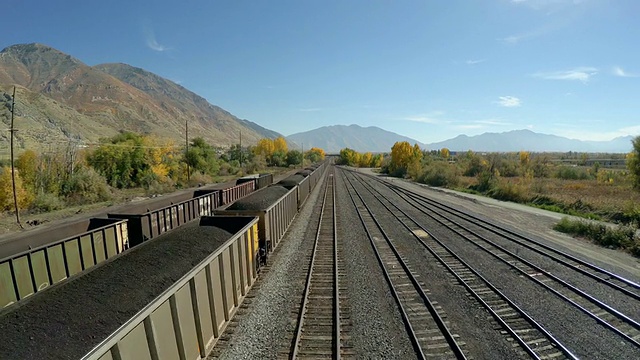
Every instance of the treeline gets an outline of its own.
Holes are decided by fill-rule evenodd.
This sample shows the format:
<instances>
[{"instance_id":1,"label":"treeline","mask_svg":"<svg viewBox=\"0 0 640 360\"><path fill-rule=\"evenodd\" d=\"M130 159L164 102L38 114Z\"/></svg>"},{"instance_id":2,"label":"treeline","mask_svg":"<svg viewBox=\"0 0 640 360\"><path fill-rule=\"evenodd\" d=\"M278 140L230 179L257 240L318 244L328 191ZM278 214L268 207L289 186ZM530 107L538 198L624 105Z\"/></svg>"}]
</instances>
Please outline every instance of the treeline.
<instances>
[{"instance_id":1,"label":"treeline","mask_svg":"<svg viewBox=\"0 0 640 360\"><path fill-rule=\"evenodd\" d=\"M228 148L214 147L200 137L192 139L187 148L178 146L172 140L128 132L123 132L113 137L102 140L98 146L92 149L70 145L63 149L39 153L29 149L19 155L14 164L16 168L16 192L19 208L40 212L55 210L71 205L77 205L107 201L113 198L114 191L136 188L143 189L149 194L166 192L181 188L214 181L217 177L229 175L239 176L264 170L268 166L286 167L302 165L303 159L307 162L318 162L325 158L323 149L313 148L303 154L297 150L288 150L286 141L282 137L275 139L261 139L256 146L241 147L238 143ZM10 166L3 166L0 170L0 211L13 211L14 207Z\"/></svg>"}]
</instances>

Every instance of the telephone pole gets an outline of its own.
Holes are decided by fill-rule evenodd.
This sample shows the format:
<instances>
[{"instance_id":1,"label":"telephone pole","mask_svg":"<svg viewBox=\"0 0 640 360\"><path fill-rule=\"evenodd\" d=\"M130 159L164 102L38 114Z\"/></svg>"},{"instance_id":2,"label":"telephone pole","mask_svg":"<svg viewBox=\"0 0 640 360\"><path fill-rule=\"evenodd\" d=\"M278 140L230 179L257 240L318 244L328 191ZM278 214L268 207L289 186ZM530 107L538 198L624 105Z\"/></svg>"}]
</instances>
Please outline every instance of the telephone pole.
<instances>
[{"instance_id":1,"label":"telephone pole","mask_svg":"<svg viewBox=\"0 0 640 360\"><path fill-rule=\"evenodd\" d=\"M20 221L19 208L17 200L16 187L15 177L14 154L14 134L17 130L14 127L14 111L15 105L16 89L14 85L13 92L11 110L11 116L10 131L9 129L11 135L10 140L10 160L11 164L12 186L14 202L17 224L22 228L23 228Z\"/></svg>"},{"instance_id":2,"label":"telephone pole","mask_svg":"<svg viewBox=\"0 0 640 360\"><path fill-rule=\"evenodd\" d=\"M185 130L186 128L185 140L186 146L185 159L187 167L187 177L188 183L190 180L190 170L188 158L189 145L188 138L188 120L185 120Z\"/></svg>"},{"instance_id":3,"label":"telephone pole","mask_svg":"<svg viewBox=\"0 0 640 360\"><path fill-rule=\"evenodd\" d=\"M243 162L242 155L243 155L242 152L242 133L240 129L240 142L239 146L240 145L239 149L240 155L240 167L242 167L242 160Z\"/></svg>"}]
</instances>

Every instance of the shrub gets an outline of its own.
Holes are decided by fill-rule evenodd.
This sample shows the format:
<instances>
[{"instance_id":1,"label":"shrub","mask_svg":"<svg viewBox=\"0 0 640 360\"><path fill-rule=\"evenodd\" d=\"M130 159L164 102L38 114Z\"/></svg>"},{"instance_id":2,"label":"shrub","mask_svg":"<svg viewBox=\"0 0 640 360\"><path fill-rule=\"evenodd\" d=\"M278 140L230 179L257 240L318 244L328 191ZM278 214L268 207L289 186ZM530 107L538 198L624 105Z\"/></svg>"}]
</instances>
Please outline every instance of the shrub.
<instances>
[{"instance_id":1,"label":"shrub","mask_svg":"<svg viewBox=\"0 0 640 360\"><path fill-rule=\"evenodd\" d=\"M423 172L418 178L418 182L424 183L432 186L443 187L441 186L452 187L458 185L458 177L457 168L454 164L453 166L445 162L434 162L427 166Z\"/></svg>"},{"instance_id":2,"label":"shrub","mask_svg":"<svg viewBox=\"0 0 640 360\"><path fill-rule=\"evenodd\" d=\"M108 185L105 178L92 168L81 168L62 184L62 189L61 193L66 196L70 204L83 204L100 202L109 200L112 197L111 190Z\"/></svg>"},{"instance_id":3,"label":"shrub","mask_svg":"<svg viewBox=\"0 0 640 360\"><path fill-rule=\"evenodd\" d=\"M37 212L48 212L62 209L66 207L65 202L61 198L54 194L48 193L42 193L36 196L31 206L32 211Z\"/></svg>"},{"instance_id":4,"label":"shrub","mask_svg":"<svg viewBox=\"0 0 640 360\"><path fill-rule=\"evenodd\" d=\"M555 230L587 238L602 246L613 248L620 248L625 250L636 256L640 256L640 237L637 236L634 228L626 226L609 227L602 224L598 224L582 220L572 220L565 217L560 220L554 227Z\"/></svg>"},{"instance_id":5,"label":"shrub","mask_svg":"<svg viewBox=\"0 0 640 360\"><path fill-rule=\"evenodd\" d=\"M591 178L591 176L585 169L581 168L566 166L559 166L555 172L554 176L559 179L570 180L586 180Z\"/></svg>"},{"instance_id":6,"label":"shrub","mask_svg":"<svg viewBox=\"0 0 640 360\"><path fill-rule=\"evenodd\" d=\"M528 200L525 189L523 186L508 181L504 181L496 184L488 193L491 197L499 200L517 202L525 202Z\"/></svg>"}]
</instances>

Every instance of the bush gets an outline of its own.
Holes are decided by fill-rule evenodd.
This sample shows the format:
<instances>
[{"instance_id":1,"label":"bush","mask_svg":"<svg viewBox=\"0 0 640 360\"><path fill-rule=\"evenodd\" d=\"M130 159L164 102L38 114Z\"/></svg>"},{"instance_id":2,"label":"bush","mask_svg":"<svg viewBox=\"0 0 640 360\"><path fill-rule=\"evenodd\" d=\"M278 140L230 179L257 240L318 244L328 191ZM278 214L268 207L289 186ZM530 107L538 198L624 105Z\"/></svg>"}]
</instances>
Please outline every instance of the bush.
<instances>
[{"instance_id":1,"label":"bush","mask_svg":"<svg viewBox=\"0 0 640 360\"><path fill-rule=\"evenodd\" d=\"M66 196L69 203L72 204L84 204L100 202L110 200L112 196L110 187L107 184L106 179L92 168L81 168L62 184L62 189L61 193Z\"/></svg>"},{"instance_id":2,"label":"bush","mask_svg":"<svg viewBox=\"0 0 640 360\"><path fill-rule=\"evenodd\" d=\"M614 228L582 220L572 220L565 217L553 227L554 229L561 232L575 235L587 238L602 246L613 248L618 248L626 250L635 256L640 256L640 237L637 236L634 228L626 226L619 226Z\"/></svg>"},{"instance_id":3,"label":"bush","mask_svg":"<svg viewBox=\"0 0 640 360\"><path fill-rule=\"evenodd\" d=\"M42 193L35 197L35 199L31 205L32 211L41 213L42 212L48 212L62 209L66 207L65 202L61 198L54 194L46 193Z\"/></svg>"},{"instance_id":4,"label":"bush","mask_svg":"<svg viewBox=\"0 0 640 360\"><path fill-rule=\"evenodd\" d=\"M422 174L418 177L417 182L424 183L432 186L443 187L455 187L458 183L458 177L457 168L454 164L453 166L445 162L434 162L426 167Z\"/></svg>"},{"instance_id":5,"label":"bush","mask_svg":"<svg viewBox=\"0 0 640 360\"><path fill-rule=\"evenodd\" d=\"M521 203L528 201L524 187L515 183L507 181L503 181L496 184L488 193L491 197L499 200L516 202Z\"/></svg>"},{"instance_id":6,"label":"bush","mask_svg":"<svg viewBox=\"0 0 640 360\"><path fill-rule=\"evenodd\" d=\"M566 166L561 166L556 169L554 176L559 179L570 180L586 180L591 178L591 176L585 169L581 168Z\"/></svg>"}]
</instances>

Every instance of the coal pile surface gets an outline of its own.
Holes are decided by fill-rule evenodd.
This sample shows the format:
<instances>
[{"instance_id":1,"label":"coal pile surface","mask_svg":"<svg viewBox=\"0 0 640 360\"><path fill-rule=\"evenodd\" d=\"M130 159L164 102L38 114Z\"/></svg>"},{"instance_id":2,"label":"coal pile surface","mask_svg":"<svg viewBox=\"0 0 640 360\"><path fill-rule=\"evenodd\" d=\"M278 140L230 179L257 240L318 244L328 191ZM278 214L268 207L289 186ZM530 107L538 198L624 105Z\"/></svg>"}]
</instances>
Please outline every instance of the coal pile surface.
<instances>
[{"instance_id":1,"label":"coal pile surface","mask_svg":"<svg viewBox=\"0 0 640 360\"><path fill-rule=\"evenodd\" d=\"M296 186L302 181L303 181L305 177L301 175L296 174L288 177L278 182L277 184L284 187L288 189L290 189Z\"/></svg>"},{"instance_id":2,"label":"coal pile surface","mask_svg":"<svg viewBox=\"0 0 640 360\"><path fill-rule=\"evenodd\" d=\"M215 251L219 246L232 237L231 233L212 226L198 226L197 221L185 225L131 250L120 257L62 285L36 295L11 311L0 314L0 359L79 359L87 353L205 258Z\"/></svg>"},{"instance_id":3,"label":"coal pile surface","mask_svg":"<svg viewBox=\"0 0 640 360\"><path fill-rule=\"evenodd\" d=\"M306 177L310 175L312 171L308 170L303 170L298 172L295 174L301 175L305 177Z\"/></svg>"},{"instance_id":4,"label":"coal pile surface","mask_svg":"<svg viewBox=\"0 0 640 360\"><path fill-rule=\"evenodd\" d=\"M260 211L265 210L268 208L289 191L288 189L282 186L273 185L251 194L235 202L228 207L227 210L247 210Z\"/></svg>"}]
</instances>

